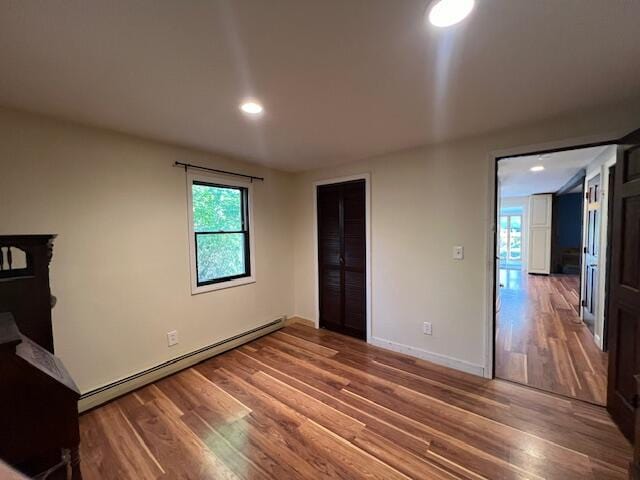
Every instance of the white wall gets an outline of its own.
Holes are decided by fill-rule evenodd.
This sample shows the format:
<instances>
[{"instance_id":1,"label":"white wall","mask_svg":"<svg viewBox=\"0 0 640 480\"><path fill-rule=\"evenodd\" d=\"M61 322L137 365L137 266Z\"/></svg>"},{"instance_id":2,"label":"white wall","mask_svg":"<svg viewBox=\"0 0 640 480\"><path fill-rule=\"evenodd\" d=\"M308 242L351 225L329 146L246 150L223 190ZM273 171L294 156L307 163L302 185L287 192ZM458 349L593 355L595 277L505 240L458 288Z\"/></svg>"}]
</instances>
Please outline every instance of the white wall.
<instances>
[{"instance_id":1,"label":"white wall","mask_svg":"<svg viewBox=\"0 0 640 480\"><path fill-rule=\"evenodd\" d=\"M522 214L521 237L521 257L522 255L521 268L523 271L527 271L528 248L529 202L529 196L519 196L515 197L500 197L500 210L519 209ZM503 214L510 214L514 212L507 211Z\"/></svg>"},{"instance_id":2,"label":"white wall","mask_svg":"<svg viewBox=\"0 0 640 480\"><path fill-rule=\"evenodd\" d=\"M492 263L493 236L489 231L496 213L493 200L495 155L511 155L539 149L608 138L637 127L640 105L623 106L448 144L402 151L342 166L293 175L262 168L200 152L8 110L0 110L0 233L59 233L52 265L52 288L59 301L54 311L55 347L84 392L288 313L316 320L313 221L314 181L352 174L371 173L372 333L375 341L476 373L490 374ZM255 205L257 283L195 296L190 296L185 173L171 166L176 159L265 176L267 181L255 185ZM166 331L178 329L181 343L173 348L166 347ZM465 260L455 262L451 257L453 245L465 246ZM420 325L427 320L433 322L433 336L423 336Z\"/></svg>"},{"instance_id":3,"label":"white wall","mask_svg":"<svg viewBox=\"0 0 640 480\"><path fill-rule=\"evenodd\" d=\"M0 109L0 234L29 233L57 233L51 270L52 291L59 299L53 313L55 347L83 392L270 321L293 311L292 244L290 216L291 175L197 152L93 128L85 128L32 115ZM264 183L254 183L256 284L191 296L190 289L185 171L171 166L176 160L238 170L266 177ZM180 344L168 349L165 332L175 329L179 332Z\"/></svg>"},{"instance_id":4,"label":"white wall","mask_svg":"<svg viewBox=\"0 0 640 480\"><path fill-rule=\"evenodd\" d=\"M495 157L612 138L637 126L638 106L623 105L613 109L585 113L545 123L437 146L418 148L368 159L344 166L307 172L296 176L294 241L295 314L316 321L313 221L314 181L367 172L371 174L372 286L372 336L378 342L466 370L489 375L491 371L492 329L490 296L492 289L493 238L489 232L495 214L493 198ZM465 246L465 260L452 260L453 245ZM433 336L422 335L423 321L433 322Z\"/></svg>"}]
</instances>

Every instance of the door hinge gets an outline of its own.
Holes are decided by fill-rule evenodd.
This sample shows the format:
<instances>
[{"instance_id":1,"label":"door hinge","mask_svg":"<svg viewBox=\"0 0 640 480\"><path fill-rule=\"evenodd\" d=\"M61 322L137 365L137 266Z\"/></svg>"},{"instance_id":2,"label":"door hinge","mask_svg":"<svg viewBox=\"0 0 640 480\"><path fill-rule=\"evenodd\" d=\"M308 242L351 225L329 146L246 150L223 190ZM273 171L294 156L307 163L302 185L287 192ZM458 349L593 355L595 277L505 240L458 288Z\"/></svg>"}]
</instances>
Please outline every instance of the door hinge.
<instances>
[{"instance_id":1,"label":"door hinge","mask_svg":"<svg viewBox=\"0 0 640 480\"><path fill-rule=\"evenodd\" d=\"M587 251L587 247L585 247L587 246L583 247L583 253L585 253L586 255Z\"/></svg>"},{"instance_id":2,"label":"door hinge","mask_svg":"<svg viewBox=\"0 0 640 480\"><path fill-rule=\"evenodd\" d=\"M586 307L587 306L586 301L587 300L582 300L581 302L581 306L584 307Z\"/></svg>"}]
</instances>

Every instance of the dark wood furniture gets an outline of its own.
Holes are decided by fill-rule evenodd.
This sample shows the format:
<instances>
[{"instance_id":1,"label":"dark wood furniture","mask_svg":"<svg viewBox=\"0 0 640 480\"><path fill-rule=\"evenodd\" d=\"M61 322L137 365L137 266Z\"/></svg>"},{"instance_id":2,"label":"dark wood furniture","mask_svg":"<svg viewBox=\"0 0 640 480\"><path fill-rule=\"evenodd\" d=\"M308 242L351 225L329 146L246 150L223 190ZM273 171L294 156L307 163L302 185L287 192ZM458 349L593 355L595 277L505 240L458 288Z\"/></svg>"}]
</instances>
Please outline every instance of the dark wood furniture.
<instances>
[{"instance_id":1,"label":"dark wood furniture","mask_svg":"<svg viewBox=\"0 0 640 480\"><path fill-rule=\"evenodd\" d=\"M1 313L0 318L0 384L2 388L0 395L0 457L27 475L33 476L60 465L47 479L67 479L69 470L74 480L81 478L78 453L79 443L79 428L77 404L80 394L76 385L60 360L39 345L20 333L11 313Z\"/></svg>"},{"instance_id":2,"label":"dark wood furniture","mask_svg":"<svg viewBox=\"0 0 640 480\"><path fill-rule=\"evenodd\" d=\"M27 477L18 472L8 465L0 460L0 478L4 480L27 480Z\"/></svg>"},{"instance_id":3,"label":"dark wood furniture","mask_svg":"<svg viewBox=\"0 0 640 480\"><path fill-rule=\"evenodd\" d=\"M560 261L561 265L561 273L566 274L574 274L579 275L581 262L580 261L580 248L562 248L561 251Z\"/></svg>"},{"instance_id":4,"label":"dark wood furniture","mask_svg":"<svg viewBox=\"0 0 640 480\"><path fill-rule=\"evenodd\" d=\"M365 180L357 180L349 182L319 186L317 190L318 246L320 317L320 327L326 328L362 339L366 339L366 221Z\"/></svg>"},{"instance_id":5,"label":"dark wood furniture","mask_svg":"<svg viewBox=\"0 0 640 480\"><path fill-rule=\"evenodd\" d=\"M51 310L53 303L49 283L49 264L52 257L53 241L56 235L6 235L0 237L0 312L11 312L22 334L25 335L50 352L54 354L51 317Z\"/></svg>"}]
</instances>

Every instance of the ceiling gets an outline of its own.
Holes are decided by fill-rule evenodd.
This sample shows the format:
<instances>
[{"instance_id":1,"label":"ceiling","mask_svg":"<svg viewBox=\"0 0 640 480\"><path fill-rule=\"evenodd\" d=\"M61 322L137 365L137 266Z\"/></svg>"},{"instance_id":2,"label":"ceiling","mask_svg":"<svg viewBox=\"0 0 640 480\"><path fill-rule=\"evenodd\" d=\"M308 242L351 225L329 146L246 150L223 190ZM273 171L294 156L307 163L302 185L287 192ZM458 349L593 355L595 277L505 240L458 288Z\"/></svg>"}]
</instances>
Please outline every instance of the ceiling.
<instances>
[{"instance_id":1,"label":"ceiling","mask_svg":"<svg viewBox=\"0 0 640 480\"><path fill-rule=\"evenodd\" d=\"M568 183L580 170L584 169L600 155L608 149L615 149L615 146L601 146L595 147L565 151L542 155L534 155L502 159L498 164L498 175L500 182L500 193L502 197L526 196L541 193L555 193ZM544 166L544 171L532 172L530 168L539 165Z\"/></svg>"},{"instance_id":2,"label":"ceiling","mask_svg":"<svg viewBox=\"0 0 640 480\"><path fill-rule=\"evenodd\" d=\"M37 112L233 156L280 169L298 171L345 162L400 149L472 135L623 101L640 95L640 42L636 39L640 1L580 0L478 0L473 14L462 23L448 29L437 29L424 22L428 0L191 0L169 1L147 0L5 0L0 2L0 105ZM246 96L260 99L267 113L257 120L244 117L237 106Z\"/></svg>"}]
</instances>

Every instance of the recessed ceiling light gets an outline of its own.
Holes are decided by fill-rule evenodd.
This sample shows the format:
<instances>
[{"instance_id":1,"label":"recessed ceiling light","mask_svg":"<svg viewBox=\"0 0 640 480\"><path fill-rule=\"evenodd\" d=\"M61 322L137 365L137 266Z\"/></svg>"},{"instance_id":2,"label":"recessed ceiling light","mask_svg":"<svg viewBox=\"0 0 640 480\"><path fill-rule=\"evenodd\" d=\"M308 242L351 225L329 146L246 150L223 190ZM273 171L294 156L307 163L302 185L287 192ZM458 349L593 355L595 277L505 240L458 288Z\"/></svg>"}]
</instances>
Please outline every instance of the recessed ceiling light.
<instances>
[{"instance_id":1,"label":"recessed ceiling light","mask_svg":"<svg viewBox=\"0 0 640 480\"><path fill-rule=\"evenodd\" d=\"M530 168L530 171L535 172L543 171L545 168L545 167L541 165L537 165Z\"/></svg>"},{"instance_id":2,"label":"recessed ceiling light","mask_svg":"<svg viewBox=\"0 0 640 480\"><path fill-rule=\"evenodd\" d=\"M434 2L430 8L428 17L431 24L437 27L447 27L458 23L468 16L474 8L475 0L438 0Z\"/></svg>"},{"instance_id":3,"label":"recessed ceiling light","mask_svg":"<svg viewBox=\"0 0 640 480\"><path fill-rule=\"evenodd\" d=\"M261 104L254 101L246 101L240 105L240 109L245 113L252 115L258 115L263 113L263 107Z\"/></svg>"}]
</instances>

